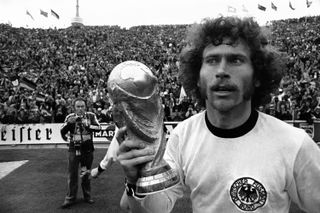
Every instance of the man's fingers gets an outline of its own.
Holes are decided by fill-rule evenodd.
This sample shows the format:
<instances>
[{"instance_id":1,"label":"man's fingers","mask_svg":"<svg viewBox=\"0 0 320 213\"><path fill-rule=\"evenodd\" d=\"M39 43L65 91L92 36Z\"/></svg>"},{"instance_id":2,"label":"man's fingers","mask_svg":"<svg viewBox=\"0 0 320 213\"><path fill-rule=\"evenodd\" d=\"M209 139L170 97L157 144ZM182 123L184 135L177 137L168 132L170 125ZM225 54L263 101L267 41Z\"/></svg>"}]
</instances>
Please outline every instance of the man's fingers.
<instances>
[{"instance_id":1,"label":"man's fingers","mask_svg":"<svg viewBox=\"0 0 320 213\"><path fill-rule=\"evenodd\" d=\"M145 143L144 143L141 141L130 140L126 140L121 143L117 152L117 155L121 154L119 153L127 152L133 149L142 149L146 147Z\"/></svg>"},{"instance_id":2,"label":"man's fingers","mask_svg":"<svg viewBox=\"0 0 320 213\"><path fill-rule=\"evenodd\" d=\"M145 156L150 156L154 157L155 151L149 148L144 148L146 149L131 149L131 151L121 153L120 155L119 153L117 160L119 161L123 160L132 159Z\"/></svg>"},{"instance_id":3,"label":"man's fingers","mask_svg":"<svg viewBox=\"0 0 320 213\"><path fill-rule=\"evenodd\" d=\"M147 155L149 156L144 156L138 157L131 159L124 160L120 161L121 165L129 167L131 167L146 163L152 161L154 158L154 156L153 156Z\"/></svg>"}]
</instances>

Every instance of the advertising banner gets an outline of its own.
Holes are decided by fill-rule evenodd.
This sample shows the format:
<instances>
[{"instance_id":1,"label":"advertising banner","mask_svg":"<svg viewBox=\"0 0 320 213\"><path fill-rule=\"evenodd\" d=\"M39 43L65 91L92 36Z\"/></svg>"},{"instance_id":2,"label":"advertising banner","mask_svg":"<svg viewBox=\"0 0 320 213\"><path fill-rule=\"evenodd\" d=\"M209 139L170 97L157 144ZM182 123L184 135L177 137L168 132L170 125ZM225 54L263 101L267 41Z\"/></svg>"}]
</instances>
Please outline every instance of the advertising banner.
<instances>
[{"instance_id":1,"label":"advertising banner","mask_svg":"<svg viewBox=\"0 0 320 213\"><path fill-rule=\"evenodd\" d=\"M4 124L0 124L0 145L6 145L29 144L67 144L68 142L63 140L60 133L60 129L63 123L50 123L48 124L12 124L8 125ZM115 129L115 124L101 123L101 130L93 133L93 143L110 143L114 135Z\"/></svg>"},{"instance_id":2,"label":"advertising banner","mask_svg":"<svg viewBox=\"0 0 320 213\"><path fill-rule=\"evenodd\" d=\"M62 139L60 132L60 128L62 124L54 123L56 124L12 124L8 125L0 124L1 131L0 140L0 145L26 144L36 144L55 143L53 144L60 143L68 143Z\"/></svg>"},{"instance_id":3,"label":"advertising banner","mask_svg":"<svg viewBox=\"0 0 320 213\"><path fill-rule=\"evenodd\" d=\"M48 124L12 124L8 125L4 124L0 124L0 145L7 145L30 144L67 144L68 142L63 140L60 133L60 129L63 123L50 123ZM109 144L115 134L115 125L112 123L101 123L101 130L93 133L93 143L104 143ZM304 121L296 121L292 122L288 121L287 123L297 127L305 130L316 142L320 142L320 122L316 121L312 124L308 124ZM179 122L164 122L165 128L166 133L168 138L171 132L176 126Z\"/></svg>"}]
</instances>

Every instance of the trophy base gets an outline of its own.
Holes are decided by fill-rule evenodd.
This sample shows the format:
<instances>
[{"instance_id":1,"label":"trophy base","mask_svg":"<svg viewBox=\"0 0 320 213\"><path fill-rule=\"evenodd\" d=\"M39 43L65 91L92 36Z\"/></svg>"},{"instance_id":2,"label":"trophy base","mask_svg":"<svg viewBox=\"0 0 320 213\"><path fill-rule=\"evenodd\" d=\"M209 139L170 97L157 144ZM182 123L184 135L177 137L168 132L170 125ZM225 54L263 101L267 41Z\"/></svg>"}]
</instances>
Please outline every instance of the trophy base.
<instances>
[{"instance_id":1,"label":"trophy base","mask_svg":"<svg viewBox=\"0 0 320 213\"><path fill-rule=\"evenodd\" d=\"M166 164L161 167L156 169L157 173L152 175L147 174L151 172L150 171L143 174L143 171L141 177L137 180L136 187L136 194L139 195L147 195L162 191L163 191L172 187L179 183L180 179L179 174L174 170L167 164Z\"/></svg>"}]
</instances>

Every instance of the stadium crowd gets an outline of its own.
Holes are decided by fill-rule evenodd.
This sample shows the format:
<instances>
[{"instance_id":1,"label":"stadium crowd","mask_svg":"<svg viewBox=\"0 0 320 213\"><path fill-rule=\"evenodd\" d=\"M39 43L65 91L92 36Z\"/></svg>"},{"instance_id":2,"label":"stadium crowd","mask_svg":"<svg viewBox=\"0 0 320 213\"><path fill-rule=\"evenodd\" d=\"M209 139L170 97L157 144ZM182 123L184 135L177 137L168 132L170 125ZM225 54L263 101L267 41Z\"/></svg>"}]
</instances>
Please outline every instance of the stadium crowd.
<instances>
[{"instance_id":1,"label":"stadium crowd","mask_svg":"<svg viewBox=\"0 0 320 213\"><path fill-rule=\"evenodd\" d=\"M70 27L66 29L37 29L15 28L5 24L0 24L0 123L8 124L17 123L42 123L63 122L66 115L73 111L72 102L77 96L86 97L88 110L97 114L100 122L111 122L112 118L106 85L108 75L116 64L128 60L135 60L144 63L155 73L159 80L160 92L164 106L166 121L180 121L204 109L197 106L191 97L181 95L181 86L177 78L179 63L178 59L188 25L137 26L126 29L115 26L85 26L81 28ZM288 53L285 75L278 93L274 94L270 104L264 106L260 106L260 110L284 120L305 120L311 123L320 117L320 16L295 19L272 21L266 28L270 33L270 43L283 52ZM26 78L30 81L27 85L21 80Z\"/></svg>"}]
</instances>

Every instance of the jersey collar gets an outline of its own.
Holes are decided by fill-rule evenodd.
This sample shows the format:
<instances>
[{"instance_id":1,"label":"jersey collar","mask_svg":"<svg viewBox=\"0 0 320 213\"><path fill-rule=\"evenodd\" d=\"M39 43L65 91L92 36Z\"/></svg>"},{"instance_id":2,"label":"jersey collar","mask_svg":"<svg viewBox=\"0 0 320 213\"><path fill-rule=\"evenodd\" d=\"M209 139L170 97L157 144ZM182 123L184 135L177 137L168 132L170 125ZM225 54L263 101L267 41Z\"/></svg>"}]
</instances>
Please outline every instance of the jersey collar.
<instances>
[{"instance_id":1,"label":"jersey collar","mask_svg":"<svg viewBox=\"0 0 320 213\"><path fill-rule=\"evenodd\" d=\"M208 128L211 132L213 134L218 137L225 138L235 138L240 137L244 135L253 129L257 121L258 117L258 113L256 110L252 110L250 115L247 121L241 125L235 128L229 129L224 129L213 126L210 122L207 115L207 112L205 112L205 121Z\"/></svg>"}]
</instances>

